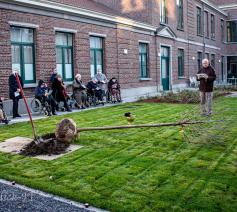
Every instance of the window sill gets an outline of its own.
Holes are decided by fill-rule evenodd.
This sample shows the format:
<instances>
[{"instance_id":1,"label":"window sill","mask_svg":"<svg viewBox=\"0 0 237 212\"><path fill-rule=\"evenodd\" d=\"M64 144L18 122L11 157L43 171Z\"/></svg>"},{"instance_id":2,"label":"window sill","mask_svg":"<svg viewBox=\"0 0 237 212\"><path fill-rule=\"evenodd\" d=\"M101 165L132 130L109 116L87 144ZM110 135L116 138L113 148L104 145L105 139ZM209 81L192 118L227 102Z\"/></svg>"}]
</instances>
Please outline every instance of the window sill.
<instances>
[{"instance_id":1,"label":"window sill","mask_svg":"<svg viewBox=\"0 0 237 212\"><path fill-rule=\"evenodd\" d=\"M22 88L33 88L37 87L37 83L30 83L28 84L24 84L24 87Z\"/></svg>"},{"instance_id":2,"label":"window sill","mask_svg":"<svg viewBox=\"0 0 237 212\"><path fill-rule=\"evenodd\" d=\"M140 81L151 81L153 79L151 78L140 78Z\"/></svg>"},{"instance_id":3,"label":"window sill","mask_svg":"<svg viewBox=\"0 0 237 212\"><path fill-rule=\"evenodd\" d=\"M188 79L186 77L178 77L179 81L180 80Z\"/></svg>"},{"instance_id":4,"label":"window sill","mask_svg":"<svg viewBox=\"0 0 237 212\"><path fill-rule=\"evenodd\" d=\"M177 27L177 30L184 32L184 28L181 28Z\"/></svg>"}]
</instances>

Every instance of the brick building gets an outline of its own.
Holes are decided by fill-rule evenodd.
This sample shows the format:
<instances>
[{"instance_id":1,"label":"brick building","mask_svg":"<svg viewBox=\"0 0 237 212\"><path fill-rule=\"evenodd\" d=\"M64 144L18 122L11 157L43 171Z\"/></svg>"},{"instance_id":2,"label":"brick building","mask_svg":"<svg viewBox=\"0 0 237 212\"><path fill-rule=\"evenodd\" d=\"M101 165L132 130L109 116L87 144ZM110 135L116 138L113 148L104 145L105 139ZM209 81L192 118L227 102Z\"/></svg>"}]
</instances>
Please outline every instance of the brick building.
<instances>
[{"instance_id":1,"label":"brick building","mask_svg":"<svg viewBox=\"0 0 237 212\"><path fill-rule=\"evenodd\" d=\"M49 80L52 70L57 67L58 72L62 74L65 82L70 84L75 74L80 73L86 83L99 67L110 78L114 76L118 78L122 88L122 97L137 96L155 93L161 90L170 90L187 86L188 79L196 74L203 57L210 58L211 64L215 67L219 82L226 82L228 78L237 78L237 7L236 0L94 0L0 0L0 94L8 98L8 77L14 68L18 68L25 82L26 93L30 96L39 79Z\"/></svg>"}]
</instances>

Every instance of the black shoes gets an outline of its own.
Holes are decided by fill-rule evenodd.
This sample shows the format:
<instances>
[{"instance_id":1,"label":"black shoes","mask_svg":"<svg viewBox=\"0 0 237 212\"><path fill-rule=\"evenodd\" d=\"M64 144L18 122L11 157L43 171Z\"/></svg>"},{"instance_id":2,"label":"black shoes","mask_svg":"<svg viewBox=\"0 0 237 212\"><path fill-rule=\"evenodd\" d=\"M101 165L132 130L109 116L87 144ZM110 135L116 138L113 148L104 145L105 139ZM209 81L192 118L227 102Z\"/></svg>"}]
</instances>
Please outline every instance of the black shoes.
<instances>
[{"instance_id":1,"label":"black shoes","mask_svg":"<svg viewBox=\"0 0 237 212\"><path fill-rule=\"evenodd\" d=\"M16 118L21 117L21 115L17 114L15 115L13 115L13 119Z\"/></svg>"}]
</instances>

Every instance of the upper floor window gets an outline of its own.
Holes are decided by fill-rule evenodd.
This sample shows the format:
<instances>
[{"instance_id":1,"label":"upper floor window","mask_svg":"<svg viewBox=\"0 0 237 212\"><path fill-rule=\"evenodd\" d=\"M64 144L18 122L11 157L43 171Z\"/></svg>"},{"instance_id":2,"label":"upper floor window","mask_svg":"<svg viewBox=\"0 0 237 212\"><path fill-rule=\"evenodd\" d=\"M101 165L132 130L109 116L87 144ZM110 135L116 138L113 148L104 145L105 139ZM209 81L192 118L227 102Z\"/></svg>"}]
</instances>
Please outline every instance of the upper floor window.
<instances>
[{"instance_id":1,"label":"upper floor window","mask_svg":"<svg viewBox=\"0 0 237 212\"><path fill-rule=\"evenodd\" d=\"M225 30L224 21L225 20L221 19L221 41L224 42L225 40Z\"/></svg>"},{"instance_id":2,"label":"upper floor window","mask_svg":"<svg viewBox=\"0 0 237 212\"><path fill-rule=\"evenodd\" d=\"M207 11L204 11L204 18L205 32L205 37L208 38L209 38L209 15Z\"/></svg>"},{"instance_id":3,"label":"upper floor window","mask_svg":"<svg viewBox=\"0 0 237 212\"><path fill-rule=\"evenodd\" d=\"M214 39L215 39L215 17L212 13L211 15L211 38Z\"/></svg>"},{"instance_id":4,"label":"upper floor window","mask_svg":"<svg viewBox=\"0 0 237 212\"><path fill-rule=\"evenodd\" d=\"M203 35L202 22L202 11L200 7L197 7L197 35Z\"/></svg>"},{"instance_id":5,"label":"upper floor window","mask_svg":"<svg viewBox=\"0 0 237 212\"><path fill-rule=\"evenodd\" d=\"M23 80L25 84L34 83L36 82L35 65L35 56L34 35L34 30L29 28L17 27L11 27L11 44L12 66L12 70L17 69Z\"/></svg>"},{"instance_id":6,"label":"upper floor window","mask_svg":"<svg viewBox=\"0 0 237 212\"><path fill-rule=\"evenodd\" d=\"M228 21L227 24L227 42L237 42L237 21Z\"/></svg>"},{"instance_id":7,"label":"upper floor window","mask_svg":"<svg viewBox=\"0 0 237 212\"><path fill-rule=\"evenodd\" d=\"M147 78L149 77L148 66L148 59L149 61L148 52L148 44L144 43L139 43L139 55L140 71L140 77L143 78Z\"/></svg>"},{"instance_id":8,"label":"upper floor window","mask_svg":"<svg viewBox=\"0 0 237 212\"><path fill-rule=\"evenodd\" d=\"M57 73L61 75L63 80L66 81L72 81L74 77L73 70L73 36L71 33L57 32L56 33L56 57Z\"/></svg>"},{"instance_id":9,"label":"upper floor window","mask_svg":"<svg viewBox=\"0 0 237 212\"><path fill-rule=\"evenodd\" d=\"M97 74L97 71L100 70L103 72L104 72L104 64L103 66L104 60L104 55L103 42L103 38L99 37L91 36L90 39L90 65L91 75L92 77Z\"/></svg>"},{"instance_id":10,"label":"upper floor window","mask_svg":"<svg viewBox=\"0 0 237 212\"><path fill-rule=\"evenodd\" d=\"M179 78L184 77L184 49L178 49L178 76Z\"/></svg>"},{"instance_id":11,"label":"upper floor window","mask_svg":"<svg viewBox=\"0 0 237 212\"><path fill-rule=\"evenodd\" d=\"M166 0L161 0L160 3L160 23L163 24L167 24L168 22L167 5Z\"/></svg>"},{"instance_id":12,"label":"upper floor window","mask_svg":"<svg viewBox=\"0 0 237 212\"><path fill-rule=\"evenodd\" d=\"M208 59L209 61L209 53L205 53L205 59Z\"/></svg>"},{"instance_id":13,"label":"upper floor window","mask_svg":"<svg viewBox=\"0 0 237 212\"><path fill-rule=\"evenodd\" d=\"M177 16L178 23L177 28L183 30L184 28L184 24L183 9L183 0L177 0L177 10L178 18Z\"/></svg>"}]
</instances>

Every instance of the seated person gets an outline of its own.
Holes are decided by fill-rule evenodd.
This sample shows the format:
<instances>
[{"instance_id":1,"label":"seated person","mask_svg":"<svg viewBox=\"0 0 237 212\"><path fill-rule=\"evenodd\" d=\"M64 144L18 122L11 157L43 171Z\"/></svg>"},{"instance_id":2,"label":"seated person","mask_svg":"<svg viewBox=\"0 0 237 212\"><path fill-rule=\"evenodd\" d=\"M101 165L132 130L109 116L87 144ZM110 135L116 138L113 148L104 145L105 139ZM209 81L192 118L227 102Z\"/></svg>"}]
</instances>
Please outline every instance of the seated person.
<instances>
[{"instance_id":1,"label":"seated person","mask_svg":"<svg viewBox=\"0 0 237 212\"><path fill-rule=\"evenodd\" d=\"M38 85L35 90L35 97L41 101L41 103L45 106L46 101L51 107L51 109L48 107L46 107L47 113L48 111L48 116L52 115L51 114L51 110L52 110L52 114L55 115L56 115L55 110L55 102L53 98L50 94L49 92L49 88L48 88L46 83L42 80L39 80Z\"/></svg>"},{"instance_id":2,"label":"seated person","mask_svg":"<svg viewBox=\"0 0 237 212\"><path fill-rule=\"evenodd\" d=\"M115 100L120 102L121 101L120 92L120 86L117 79L114 77L109 81L108 85L108 89L113 99L117 99Z\"/></svg>"},{"instance_id":3,"label":"seated person","mask_svg":"<svg viewBox=\"0 0 237 212\"><path fill-rule=\"evenodd\" d=\"M92 78L91 81L88 82L87 86L87 90L88 94L92 96L95 95L98 99L99 101L103 101L103 92L100 88L97 83L97 80L94 78Z\"/></svg>"},{"instance_id":4,"label":"seated person","mask_svg":"<svg viewBox=\"0 0 237 212\"><path fill-rule=\"evenodd\" d=\"M54 98L57 102L61 102L61 100L64 104L65 109L69 112L73 111L70 109L68 104L67 101L69 98L69 96L67 94L66 89L62 80L62 79L61 75L57 75L54 80L52 84L52 90L53 90L52 94Z\"/></svg>"},{"instance_id":5,"label":"seated person","mask_svg":"<svg viewBox=\"0 0 237 212\"><path fill-rule=\"evenodd\" d=\"M3 123L8 124L9 122L9 120L7 118L3 109L3 102L1 102L5 99L2 97L0 97L0 123Z\"/></svg>"},{"instance_id":6,"label":"seated person","mask_svg":"<svg viewBox=\"0 0 237 212\"><path fill-rule=\"evenodd\" d=\"M104 97L106 95L107 87L108 80L105 74L102 73L101 69L98 69L97 71L97 75L96 73L95 77L97 81L98 85L103 92Z\"/></svg>"},{"instance_id":7,"label":"seated person","mask_svg":"<svg viewBox=\"0 0 237 212\"><path fill-rule=\"evenodd\" d=\"M81 79L81 75L79 74L78 73L75 77L75 81L74 79L72 86L73 90L73 94L75 99L77 103L79 108L84 109L86 108L87 102L86 86L83 83Z\"/></svg>"}]
</instances>

